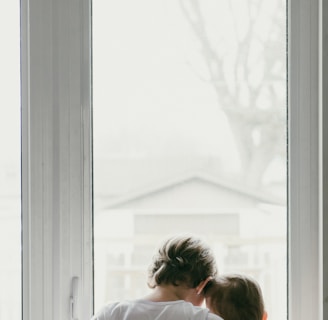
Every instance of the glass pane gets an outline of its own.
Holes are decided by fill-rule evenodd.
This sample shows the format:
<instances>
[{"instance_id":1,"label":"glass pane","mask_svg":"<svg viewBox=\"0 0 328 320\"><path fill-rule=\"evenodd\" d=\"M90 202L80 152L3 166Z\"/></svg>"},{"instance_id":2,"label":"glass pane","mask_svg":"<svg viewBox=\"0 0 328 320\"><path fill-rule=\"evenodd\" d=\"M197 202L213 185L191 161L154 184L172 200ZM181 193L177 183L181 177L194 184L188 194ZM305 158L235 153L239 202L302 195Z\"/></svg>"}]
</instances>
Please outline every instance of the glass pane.
<instances>
[{"instance_id":1,"label":"glass pane","mask_svg":"<svg viewBox=\"0 0 328 320\"><path fill-rule=\"evenodd\" d=\"M1 0L1 7L6 9L0 20L0 38L2 42L2 48L0 52L0 85L1 89L0 94L1 101L0 136L1 155L0 160L0 275L0 319L13 320L21 319L21 221L20 190L21 186L20 179L20 69L19 1L9 1Z\"/></svg>"},{"instance_id":2,"label":"glass pane","mask_svg":"<svg viewBox=\"0 0 328 320\"><path fill-rule=\"evenodd\" d=\"M283 320L287 319L286 244L286 17L286 2L279 0L138 0L93 0L94 185L95 310L109 301L140 297L147 292L146 271L157 244L169 234L180 232L196 233L209 242L216 253L220 273L240 272L255 277L261 285L270 319Z\"/></svg>"}]
</instances>

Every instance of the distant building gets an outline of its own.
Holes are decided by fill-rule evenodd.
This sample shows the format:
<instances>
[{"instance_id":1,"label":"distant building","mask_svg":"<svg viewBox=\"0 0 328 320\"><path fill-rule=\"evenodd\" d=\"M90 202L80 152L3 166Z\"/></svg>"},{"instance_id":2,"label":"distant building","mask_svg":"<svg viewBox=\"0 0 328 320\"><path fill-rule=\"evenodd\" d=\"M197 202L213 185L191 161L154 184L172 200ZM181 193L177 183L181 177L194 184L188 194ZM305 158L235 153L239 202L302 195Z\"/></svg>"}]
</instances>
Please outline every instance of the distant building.
<instances>
[{"instance_id":1,"label":"distant building","mask_svg":"<svg viewBox=\"0 0 328 320\"><path fill-rule=\"evenodd\" d=\"M282 259L280 268L286 267L283 265L285 240L285 200L213 177L203 172L192 172L176 176L115 198L106 196L96 199L95 224L96 303L102 304L109 300L137 297L147 292L146 279L147 268L155 249L161 240L170 234L179 233L193 233L201 236L210 243L216 255L220 272L245 272L254 276L260 281L267 296L272 294L273 283L278 277L273 271L278 269L277 261ZM284 281L282 274L280 281Z\"/></svg>"}]
</instances>

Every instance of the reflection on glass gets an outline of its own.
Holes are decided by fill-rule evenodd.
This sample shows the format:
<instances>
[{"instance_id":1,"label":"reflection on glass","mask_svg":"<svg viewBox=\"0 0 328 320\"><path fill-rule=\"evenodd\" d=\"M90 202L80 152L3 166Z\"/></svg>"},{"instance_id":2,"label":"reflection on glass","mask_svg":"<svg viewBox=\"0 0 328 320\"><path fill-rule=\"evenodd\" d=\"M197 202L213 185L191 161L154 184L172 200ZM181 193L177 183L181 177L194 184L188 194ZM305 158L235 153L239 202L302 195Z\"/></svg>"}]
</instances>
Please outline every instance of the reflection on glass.
<instances>
[{"instance_id":1,"label":"reflection on glass","mask_svg":"<svg viewBox=\"0 0 328 320\"><path fill-rule=\"evenodd\" d=\"M286 267L286 129L285 1L277 0L227 0L223 1L207 0L93 0L94 163L95 277L95 309L112 300L140 297L148 291L146 283L147 267L157 245L167 235L179 232L197 233L209 242L216 253L219 273L236 272L245 273L255 277L261 284L270 319L285 320L287 300Z\"/></svg>"},{"instance_id":2,"label":"reflection on glass","mask_svg":"<svg viewBox=\"0 0 328 320\"><path fill-rule=\"evenodd\" d=\"M0 284L0 319L13 320L21 319L21 229L20 182L20 64L19 60L20 51L19 44L20 40L19 31L19 1L1 1L2 5L5 11L0 20L0 36L2 43L2 48L0 52L0 85L1 89L0 94L1 101L0 134L0 145L1 149L0 166Z\"/></svg>"}]
</instances>

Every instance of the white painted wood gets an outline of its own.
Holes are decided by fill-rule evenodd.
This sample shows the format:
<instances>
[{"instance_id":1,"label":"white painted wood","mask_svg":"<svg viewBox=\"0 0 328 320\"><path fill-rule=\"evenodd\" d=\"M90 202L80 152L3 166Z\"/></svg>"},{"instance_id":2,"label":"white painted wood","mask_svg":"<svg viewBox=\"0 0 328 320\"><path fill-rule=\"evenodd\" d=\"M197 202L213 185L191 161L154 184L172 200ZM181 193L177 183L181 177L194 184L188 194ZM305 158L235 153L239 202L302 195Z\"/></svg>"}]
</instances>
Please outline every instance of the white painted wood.
<instances>
[{"instance_id":1,"label":"white painted wood","mask_svg":"<svg viewBox=\"0 0 328 320\"><path fill-rule=\"evenodd\" d=\"M321 289L322 279L321 256L320 248L322 247L321 230L322 225L320 217L321 200L320 193L321 188L320 181L320 151L322 146L320 142L320 129L319 87L320 83L319 60L320 51L319 40L320 5L319 0L289 0L288 48L289 98L289 139L288 143L289 159L289 280L289 320L322 319L322 296Z\"/></svg>"},{"instance_id":2,"label":"white painted wood","mask_svg":"<svg viewBox=\"0 0 328 320\"><path fill-rule=\"evenodd\" d=\"M321 179L320 201L321 206L321 220L322 226L320 235L321 245L320 249L322 253L322 260L320 264L322 276L322 296L323 302L321 318L324 319L328 319L328 124L328 55L328 5L327 1L321 0L320 3L321 14L320 19L320 57L320 70L319 68L321 82L320 85L320 104L321 108L320 117L321 117L320 128L321 137L320 142L321 149L320 166L321 170L320 175Z\"/></svg>"},{"instance_id":3,"label":"white painted wood","mask_svg":"<svg viewBox=\"0 0 328 320\"><path fill-rule=\"evenodd\" d=\"M54 320L70 318L70 309L71 281L74 276L79 277L79 309L80 319L90 319L92 312L92 231L91 118L91 20L90 1L38 0L22 0L21 5L22 57L22 198L23 232L23 320Z\"/></svg>"}]
</instances>

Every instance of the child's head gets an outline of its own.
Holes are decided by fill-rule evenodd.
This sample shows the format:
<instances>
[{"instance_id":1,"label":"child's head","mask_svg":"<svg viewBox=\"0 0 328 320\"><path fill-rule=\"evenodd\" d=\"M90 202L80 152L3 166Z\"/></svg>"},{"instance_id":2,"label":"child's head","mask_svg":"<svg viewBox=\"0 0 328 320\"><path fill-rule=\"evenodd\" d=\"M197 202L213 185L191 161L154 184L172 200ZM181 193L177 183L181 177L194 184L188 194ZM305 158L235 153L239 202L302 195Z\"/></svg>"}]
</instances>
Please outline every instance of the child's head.
<instances>
[{"instance_id":1,"label":"child's head","mask_svg":"<svg viewBox=\"0 0 328 320\"><path fill-rule=\"evenodd\" d=\"M212 312L219 315L226 320L241 320L245 319L250 320L265 320L267 317L264 307L264 303L261 289L258 283L252 278L241 275L224 275L226 276L221 276L209 282L204 290L207 308Z\"/></svg>"},{"instance_id":2,"label":"child's head","mask_svg":"<svg viewBox=\"0 0 328 320\"><path fill-rule=\"evenodd\" d=\"M183 285L192 288L196 288L200 283L208 278L216 275L216 266L215 259L209 247L199 239L191 236L182 235L169 238L159 249L157 255L154 256L153 261L149 269L149 286L153 288L160 285Z\"/></svg>"}]
</instances>

